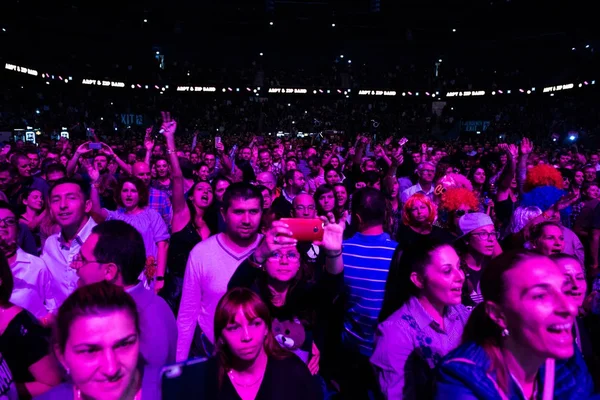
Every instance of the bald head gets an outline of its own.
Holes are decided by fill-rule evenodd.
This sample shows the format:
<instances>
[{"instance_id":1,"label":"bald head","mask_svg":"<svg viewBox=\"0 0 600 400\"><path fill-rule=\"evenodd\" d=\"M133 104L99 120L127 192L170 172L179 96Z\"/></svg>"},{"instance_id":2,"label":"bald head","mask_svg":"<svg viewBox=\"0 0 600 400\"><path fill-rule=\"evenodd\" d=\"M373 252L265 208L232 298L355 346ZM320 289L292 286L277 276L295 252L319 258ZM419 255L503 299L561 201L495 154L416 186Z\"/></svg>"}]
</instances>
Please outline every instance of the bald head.
<instances>
[{"instance_id":1,"label":"bald head","mask_svg":"<svg viewBox=\"0 0 600 400\"><path fill-rule=\"evenodd\" d=\"M304 218L306 219L315 218L315 202L313 197L307 194L303 193L297 195L294 199L292 203L292 216L296 218Z\"/></svg>"},{"instance_id":2,"label":"bald head","mask_svg":"<svg viewBox=\"0 0 600 400\"><path fill-rule=\"evenodd\" d=\"M132 175L142 180L147 187L150 183L151 179L151 174L149 165L144 162L137 162L133 164L132 169Z\"/></svg>"},{"instance_id":3,"label":"bald head","mask_svg":"<svg viewBox=\"0 0 600 400\"><path fill-rule=\"evenodd\" d=\"M276 180L274 174L270 172L261 172L256 176L256 180L257 184L265 186L271 190L272 191L274 191L276 184Z\"/></svg>"}]
</instances>

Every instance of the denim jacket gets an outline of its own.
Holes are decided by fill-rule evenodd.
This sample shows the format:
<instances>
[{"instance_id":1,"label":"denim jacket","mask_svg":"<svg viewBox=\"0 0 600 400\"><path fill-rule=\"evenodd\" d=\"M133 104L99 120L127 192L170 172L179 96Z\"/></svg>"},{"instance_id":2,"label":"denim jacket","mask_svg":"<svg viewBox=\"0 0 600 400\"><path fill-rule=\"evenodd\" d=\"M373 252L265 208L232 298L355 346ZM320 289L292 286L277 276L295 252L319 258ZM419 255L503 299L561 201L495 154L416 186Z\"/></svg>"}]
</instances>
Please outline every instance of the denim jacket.
<instances>
[{"instance_id":1,"label":"denim jacket","mask_svg":"<svg viewBox=\"0 0 600 400\"><path fill-rule=\"evenodd\" d=\"M526 400L515 382L511 379L508 396L501 392L493 374L489 373L490 360L485 351L481 346L471 342L463 344L447 355L439 365L437 373L435 400ZM575 355L567 360L557 360L555 369L554 400L567 400L578 399L585 400L591 398L593 390L593 382L578 348L575 345ZM543 366L538 374L538 389L536 399L542 399L544 368Z\"/></svg>"}]
</instances>

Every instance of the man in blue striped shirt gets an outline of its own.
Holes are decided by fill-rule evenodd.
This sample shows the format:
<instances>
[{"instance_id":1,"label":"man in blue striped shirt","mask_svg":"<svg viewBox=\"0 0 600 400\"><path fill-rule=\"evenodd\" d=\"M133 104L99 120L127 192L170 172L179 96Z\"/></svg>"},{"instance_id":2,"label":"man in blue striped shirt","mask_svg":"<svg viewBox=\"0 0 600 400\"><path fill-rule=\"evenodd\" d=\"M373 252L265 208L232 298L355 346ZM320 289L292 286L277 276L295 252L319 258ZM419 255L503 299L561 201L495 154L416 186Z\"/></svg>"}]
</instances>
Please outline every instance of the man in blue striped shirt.
<instances>
[{"instance_id":1,"label":"man in blue striped shirt","mask_svg":"<svg viewBox=\"0 0 600 400\"><path fill-rule=\"evenodd\" d=\"M376 387L369 359L373 352L375 331L377 327L378 316L382 306L390 263L397 245L383 229L385 218L386 203L383 195L379 190L372 188L364 188L357 191L352 197L352 217L358 228L358 233L344 242L343 258L344 262L344 281L346 292L346 311L344 317L343 339L345 360L344 365L347 369L343 380L348 384L342 390L353 395L366 394L366 390Z\"/></svg>"}]
</instances>

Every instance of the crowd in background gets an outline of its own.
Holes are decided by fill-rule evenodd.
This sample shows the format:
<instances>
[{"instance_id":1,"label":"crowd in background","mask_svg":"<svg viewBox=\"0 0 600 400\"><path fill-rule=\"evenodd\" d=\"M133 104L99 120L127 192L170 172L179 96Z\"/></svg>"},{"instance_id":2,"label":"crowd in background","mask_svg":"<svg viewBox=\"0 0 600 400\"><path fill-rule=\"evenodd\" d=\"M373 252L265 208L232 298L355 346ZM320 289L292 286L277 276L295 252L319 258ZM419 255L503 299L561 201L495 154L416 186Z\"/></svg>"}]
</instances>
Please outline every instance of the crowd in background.
<instances>
[{"instance_id":1,"label":"crowd in background","mask_svg":"<svg viewBox=\"0 0 600 400\"><path fill-rule=\"evenodd\" d=\"M0 321L0 348L3 376L2 395L7 398L74 399L205 398L228 399L408 399L521 398L587 399L593 396L600 374L598 365L600 217L598 179L600 154L593 146L536 141L527 136L498 138L485 135L451 141L380 133L328 134L312 137L251 135L245 132L188 133L169 112L165 112L141 136L90 129L86 139L42 139L37 146L19 140L5 144L0 151ZM298 240L294 229L300 219L323 233L312 241ZM183 374L159 375L164 365L202 359L185 365ZM561 114L567 122L568 109L559 109ZM502 113L494 122L506 121Z\"/></svg>"}]
</instances>

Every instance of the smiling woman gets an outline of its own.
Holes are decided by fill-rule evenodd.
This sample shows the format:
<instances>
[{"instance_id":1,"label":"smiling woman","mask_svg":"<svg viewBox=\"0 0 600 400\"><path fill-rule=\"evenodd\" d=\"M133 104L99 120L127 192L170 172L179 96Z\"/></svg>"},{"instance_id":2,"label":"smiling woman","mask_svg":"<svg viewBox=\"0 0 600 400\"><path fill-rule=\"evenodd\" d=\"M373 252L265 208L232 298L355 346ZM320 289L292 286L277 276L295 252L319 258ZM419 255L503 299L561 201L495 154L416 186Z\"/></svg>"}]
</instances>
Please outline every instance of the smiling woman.
<instances>
[{"instance_id":1,"label":"smiling woman","mask_svg":"<svg viewBox=\"0 0 600 400\"><path fill-rule=\"evenodd\" d=\"M593 389L593 383L579 351L574 344L572 330L576 314L576 308L568 294L564 292L565 279L563 272L547 257L531 252L508 252L494 259L483 272L481 280L481 289L484 301L474 309L465 328L462 345L448 355L438 369L436 400L509 398L530 399L588 399Z\"/></svg>"},{"instance_id":2,"label":"smiling woman","mask_svg":"<svg viewBox=\"0 0 600 400\"><path fill-rule=\"evenodd\" d=\"M36 399L42 400L96 399L109 400L120 400L159 399L158 371L150 368L144 368L139 351L139 319L135 302L121 287L104 281L79 288L66 300L60 308L57 316L54 343L55 354L70 377L71 382L59 385Z\"/></svg>"}]
</instances>

